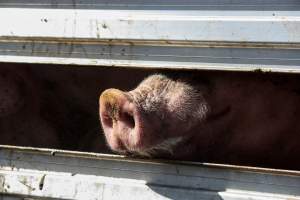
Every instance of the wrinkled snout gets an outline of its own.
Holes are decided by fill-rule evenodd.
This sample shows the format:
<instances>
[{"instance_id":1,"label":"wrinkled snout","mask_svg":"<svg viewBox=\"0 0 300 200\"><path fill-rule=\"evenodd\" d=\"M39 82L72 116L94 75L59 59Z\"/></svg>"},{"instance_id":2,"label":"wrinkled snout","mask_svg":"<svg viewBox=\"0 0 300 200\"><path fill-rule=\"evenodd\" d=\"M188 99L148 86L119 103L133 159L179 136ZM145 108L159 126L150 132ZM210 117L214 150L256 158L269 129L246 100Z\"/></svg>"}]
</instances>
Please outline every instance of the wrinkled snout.
<instances>
[{"instance_id":1,"label":"wrinkled snout","mask_svg":"<svg viewBox=\"0 0 300 200\"><path fill-rule=\"evenodd\" d=\"M111 148L116 151L121 152L133 151L139 145L141 137L140 124L139 115L138 110L135 104L131 102L126 93L121 91L117 89L108 89L103 92L100 97L99 104L100 107L99 110L102 126L108 143Z\"/></svg>"}]
</instances>

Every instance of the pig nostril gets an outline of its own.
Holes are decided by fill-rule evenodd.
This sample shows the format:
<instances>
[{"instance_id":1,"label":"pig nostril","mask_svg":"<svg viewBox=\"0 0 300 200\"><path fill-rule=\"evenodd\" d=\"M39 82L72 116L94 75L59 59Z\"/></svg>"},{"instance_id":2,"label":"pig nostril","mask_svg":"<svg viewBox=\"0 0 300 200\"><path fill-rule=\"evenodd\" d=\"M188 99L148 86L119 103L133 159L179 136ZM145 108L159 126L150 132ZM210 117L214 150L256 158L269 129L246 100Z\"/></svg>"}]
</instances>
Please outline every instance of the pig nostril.
<instances>
[{"instance_id":1,"label":"pig nostril","mask_svg":"<svg viewBox=\"0 0 300 200\"><path fill-rule=\"evenodd\" d=\"M113 120L110 116L107 116L103 117L103 122L107 127L112 128L113 126Z\"/></svg>"},{"instance_id":2,"label":"pig nostril","mask_svg":"<svg viewBox=\"0 0 300 200\"><path fill-rule=\"evenodd\" d=\"M123 117L125 118L123 119L130 128L134 128L135 126L135 121L133 116L132 115L132 114L125 112Z\"/></svg>"}]
</instances>

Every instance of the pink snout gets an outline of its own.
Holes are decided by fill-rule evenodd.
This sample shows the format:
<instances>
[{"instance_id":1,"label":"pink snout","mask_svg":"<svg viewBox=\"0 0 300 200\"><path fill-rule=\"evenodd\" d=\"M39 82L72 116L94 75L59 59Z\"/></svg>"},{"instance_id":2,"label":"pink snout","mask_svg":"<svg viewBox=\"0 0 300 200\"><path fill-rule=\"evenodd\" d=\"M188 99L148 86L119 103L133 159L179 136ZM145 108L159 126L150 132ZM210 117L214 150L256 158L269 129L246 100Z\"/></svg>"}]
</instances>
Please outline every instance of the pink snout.
<instances>
[{"instance_id":1,"label":"pink snout","mask_svg":"<svg viewBox=\"0 0 300 200\"><path fill-rule=\"evenodd\" d=\"M130 151L134 151L140 147L141 143L141 121L139 112L135 104L131 102L125 92L123 92L117 89L108 89L103 92L100 97L99 102L100 109L99 111L103 130L107 141L110 147L115 151L124 153Z\"/></svg>"}]
</instances>

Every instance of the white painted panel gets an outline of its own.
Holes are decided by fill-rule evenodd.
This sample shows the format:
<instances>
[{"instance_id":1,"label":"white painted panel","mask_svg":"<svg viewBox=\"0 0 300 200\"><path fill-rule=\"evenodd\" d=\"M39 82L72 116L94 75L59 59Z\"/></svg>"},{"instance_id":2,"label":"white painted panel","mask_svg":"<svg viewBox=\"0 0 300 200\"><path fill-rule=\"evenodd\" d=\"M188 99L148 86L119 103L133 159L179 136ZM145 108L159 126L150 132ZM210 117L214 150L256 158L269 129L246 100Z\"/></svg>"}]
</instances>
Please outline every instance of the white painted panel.
<instances>
[{"instance_id":1,"label":"white painted panel","mask_svg":"<svg viewBox=\"0 0 300 200\"><path fill-rule=\"evenodd\" d=\"M226 1L216 0L205 1L189 0L184 2L177 0L167 0L163 2L156 0L151 1L145 0L110 1L102 0L64 0L60 1L44 0L13 0L9 1L3 0L0 4L0 62L17 62L67 64L107 66L191 69L207 69L248 71L256 70L300 73L300 2L293 0L284 1L274 0L270 1L264 0L247 1L243 0Z\"/></svg>"},{"instance_id":2,"label":"white painted panel","mask_svg":"<svg viewBox=\"0 0 300 200\"><path fill-rule=\"evenodd\" d=\"M198 164L186 162L178 162L147 160L137 160L119 156L106 155L77 152L54 150L1 146L0 155L0 193L7 195L18 195L23 197L65 199L101 199L105 200L118 199L158 199L162 200L171 199L222 199L226 200L245 199L272 199L276 200L287 199L300 199L300 172L246 167L209 164Z\"/></svg>"},{"instance_id":3,"label":"white painted panel","mask_svg":"<svg viewBox=\"0 0 300 200\"><path fill-rule=\"evenodd\" d=\"M203 41L238 42L261 42L284 43L295 43L300 42L300 11L285 11L277 12L267 11L263 12L247 11L242 12L238 11L224 11L220 12L212 11L188 11L150 10L106 10L54 9L32 9L10 8L0 8L0 26L5 28L0 29L0 37L45 37L83 39L115 39L138 40L160 40Z\"/></svg>"}]
</instances>

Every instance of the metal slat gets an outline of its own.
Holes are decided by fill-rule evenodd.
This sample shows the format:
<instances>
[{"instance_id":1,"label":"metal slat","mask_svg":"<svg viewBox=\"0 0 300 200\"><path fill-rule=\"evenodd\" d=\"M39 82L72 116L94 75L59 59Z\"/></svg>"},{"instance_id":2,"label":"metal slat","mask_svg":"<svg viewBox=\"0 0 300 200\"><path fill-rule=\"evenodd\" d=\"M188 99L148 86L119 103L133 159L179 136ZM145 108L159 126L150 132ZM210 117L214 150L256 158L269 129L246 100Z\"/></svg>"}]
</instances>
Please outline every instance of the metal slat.
<instances>
[{"instance_id":1,"label":"metal slat","mask_svg":"<svg viewBox=\"0 0 300 200\"><path fill-rule=\"evenodd\" d=\"M76 8L80 9L84 8L85 9L156 9L179 10L197 10L201 9L208 10L295 10L299 9L300 3L296 0L287 0L283 1L279 0L253 0L251 1L245 0L185 0L184 2L180 0L163 0L165 1L155 0L150 1L148 0L127 0L125 1L115 0L60 0L3 0L0 3L0 7L9 7L32 8L67 8L72 9Z\"/></svg>"},{"instance_id":2,"label":"metal slat","mask_svg":"<svg viewBox=\"0 0 300 200\"><path fill-rule=\"evenodd\" d=\"M255 1L251 2L239 0L233 1L200 1L190 0L184 4L193 8L192 10L183 6L182 1L172 0L165 1L163 4L157 1L101 1L35 1L31 0L25 1L0 1L0 25L5 28L0 29L0 62L20 62L66 64L131 67L194 69L235 70L243 71L259 70L300 73L299 59L300 55L300 9L299 1Z\"/></svg>"},{"instance_id":3,"label":"metal slat","mask_svg":"<svg viewBox=\"0 0 300 200\"><path fill-rule=\"evenodd\" d=\"M31 9L9 8L0 8L0 18L10 20L0 20L0 27L6 27L0 30L0 37L27 37L46 38L99 39L151 40L180 41L206 41L229 42L296 43L300 43L300 11L225 11L205 11L201 10L197 11L149 10L99 10L65 9Z\"/></svg>"},{"instance_id":4,"label":"metal slat","mask_svg":"<svg viewBox=\"0 0 300 200\"><path fill-rule=\"evenodd\" d=\"M241 199L300 199L300 176L299 172L240 167L236 166L228 166L190 163L182 163L145 160L137 160L116 156L63 151L41 149L1 146L0 157L0 190L2 194L9 195L17 195L25 197L42 198L67 199L111 199L222 199L226 200Z\"/></svg>"},{"instance_id":5,"label":"metal slat","mask_svg":"<svg viewBox=\"0 0 300 200\"><path fill-rule=\"evenodd\" d=\"M61 64L92 65L134 67L159 68L193 69L234 70L244 71L253 70L277 71L295 73L300 71L299 63L300 61L298 46L291 47L282 45L278 47L270 46L270 48L262 48L259 46L251 48L242 48L237 45L227 46L221 46L218 48L210 48L210 43L181 44L179 45L160 44L160 46L156 46L151 43L129 43L116 41L111 44L105 42L75 42L61 43L35 40L30 42L26 41L15 42L11 42L4 41L0 42L0 60L8 62L48 63Z\"/></svg>"}]
</instances>

